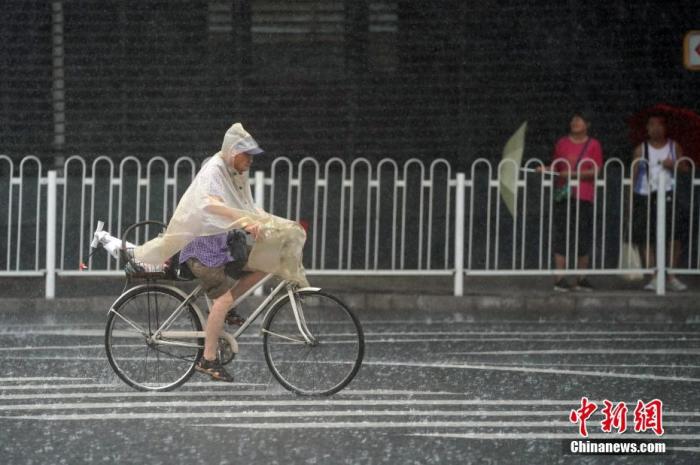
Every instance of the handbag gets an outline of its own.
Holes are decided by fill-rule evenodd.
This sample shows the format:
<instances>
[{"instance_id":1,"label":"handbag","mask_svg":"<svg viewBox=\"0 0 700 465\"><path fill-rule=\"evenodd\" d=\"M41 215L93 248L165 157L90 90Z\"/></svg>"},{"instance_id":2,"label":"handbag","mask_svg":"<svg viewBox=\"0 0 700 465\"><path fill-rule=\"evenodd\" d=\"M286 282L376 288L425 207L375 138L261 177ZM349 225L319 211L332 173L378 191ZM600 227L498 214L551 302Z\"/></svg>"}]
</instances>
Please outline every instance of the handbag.
<instances>
[{"instance_id":1,"label":"handbag","mask_svg":"<svg viewBox=\"0 0 700 465\"><path fill-rule=\"evenodd\" d=\"M234 276L238 275L242 271L248 260L248 257L250 250L248 246L248 235L243 229L235 229L227 232L227 246L230 254L233 260L224 266L227 274Z\"/></svg>"},{"instance_id":2,"label":"handbag","mask_svg":"<svg viewBox=\"0 0 700 465\"><path fill-rule=\"evenodd\" d=\"M570 196L571 190L571 186L568 178L562 186L556 187L553 192L553 200L556 202L562 202L566 200ZM589 144L592 138L589 137L578 156L573 170L577 170L581 160L586 151Z\"/></svg>"},{"instance_id":3,"label":"handbag","mask_svg":"<svg viewBox=\"0 0 700 465\"><path fill-rule=\"evenodd\" d=\"M622 244L620 268L637 269L641 269L641 257L637 246L629 242L625 242ZM627 281L641 281L644 277L642 273L638 272L630 272L622 275L622 278Z\"/></svg>"}]
</instances>

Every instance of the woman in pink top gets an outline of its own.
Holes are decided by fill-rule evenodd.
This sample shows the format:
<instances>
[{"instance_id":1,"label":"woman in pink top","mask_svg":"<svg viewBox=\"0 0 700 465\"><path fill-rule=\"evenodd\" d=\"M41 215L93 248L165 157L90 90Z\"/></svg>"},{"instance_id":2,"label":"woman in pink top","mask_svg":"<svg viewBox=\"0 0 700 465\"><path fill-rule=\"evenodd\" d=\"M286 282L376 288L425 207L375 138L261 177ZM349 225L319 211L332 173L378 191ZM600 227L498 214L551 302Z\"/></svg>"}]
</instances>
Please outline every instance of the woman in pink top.
<instances>
[{"instance_id":1,"label":"woman in pink top","mask_svg":"<svg viewBox=\"0 0 700 465\"><path fill-rule=\"evenodd\" d=\"M552 245L556 269L562 270L567 267L568 258L575 252L578 256L578 269L585 270L589 265L589 257L592 241L594 223L593 212L593 203L595 199L595 179L603 163L601 143L588 135L590 121L579 111L572 115L569 125L570 131L568 135L559 139L555 146L550 169L558 173L555 178L554 202L552 228ZM563 275L555 276L554 291L566 292L572 289L588 291L593 289L584 275L579 276L576 285L572 286ZM580 185L568 187L570 179L577 179ZM568 251L567 248L567 230L568 234ZM578 240L575 238L578 231Z\"/></svg>"}]
</instances>

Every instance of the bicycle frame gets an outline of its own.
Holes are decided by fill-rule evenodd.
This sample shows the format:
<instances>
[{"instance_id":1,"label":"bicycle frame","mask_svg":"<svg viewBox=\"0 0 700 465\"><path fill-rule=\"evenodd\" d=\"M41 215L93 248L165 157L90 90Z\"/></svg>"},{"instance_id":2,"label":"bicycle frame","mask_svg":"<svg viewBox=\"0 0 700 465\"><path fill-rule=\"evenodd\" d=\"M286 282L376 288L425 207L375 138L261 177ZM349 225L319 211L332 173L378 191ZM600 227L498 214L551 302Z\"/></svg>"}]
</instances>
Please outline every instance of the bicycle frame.
<instances>
[{"instance_id":1,"label":"bicycle frame","mask_svg":"<svg viewBox=\"0 0 700 465\"><path fill-rule=\"evenodd\" d=\"M161 345L192 347L201 347L201 344L176 341L181 339L205 338L206 320L201 311L194 302L203 292L201 284L187 295L174 286L167 286L176 290L185 297L181 303L150 337L135 324L114 310L114 307L110 308L115 314L146 337L149 343L156 342ZM225 339L229 344L233 353L239 353L237 340L260 315L266 310L270 311L274 306L268 305L275 299L281 299L285 290L290 299L291 304L296 323L303 340L299 340L267 331L260 330L298 343L315 344L315 339L308 328L301 308L298 304L295 293L304 290L320 290L320 288L309 287L300 289L290 282L283 279L253 312L243 325L232 334L222 330L221 337ZM192 306L201 322L203 331L168 331L171 325L187 306ZM234 301L234 306L238 305L273 277L272 273L268 274L254 286Z\"/></svg>"}]
</instances>

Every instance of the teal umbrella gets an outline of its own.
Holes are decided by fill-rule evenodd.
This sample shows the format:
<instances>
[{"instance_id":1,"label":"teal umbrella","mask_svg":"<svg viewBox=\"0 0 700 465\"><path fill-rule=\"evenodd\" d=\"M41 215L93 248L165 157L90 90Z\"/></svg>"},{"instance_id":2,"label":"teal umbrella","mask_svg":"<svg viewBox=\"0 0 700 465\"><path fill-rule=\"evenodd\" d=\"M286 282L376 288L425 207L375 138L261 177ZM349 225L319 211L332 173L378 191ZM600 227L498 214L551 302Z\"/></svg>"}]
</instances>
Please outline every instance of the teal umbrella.
<instances>
[{"instance_id":1,"label":"teal umbrella","mask_svg":"<svg viewBox=\"0 0 700 465\"><path fill-rule=\"evenodd\" d=\"M502 160L499 171L500 183L500 194L503 201L513 217L515 216L515 211L517 195L517 183L524 149L525 139L525 135L527 127L527 122L524 122L515 132L510 138L503 149Z\"/></svg>"}]
</instances>

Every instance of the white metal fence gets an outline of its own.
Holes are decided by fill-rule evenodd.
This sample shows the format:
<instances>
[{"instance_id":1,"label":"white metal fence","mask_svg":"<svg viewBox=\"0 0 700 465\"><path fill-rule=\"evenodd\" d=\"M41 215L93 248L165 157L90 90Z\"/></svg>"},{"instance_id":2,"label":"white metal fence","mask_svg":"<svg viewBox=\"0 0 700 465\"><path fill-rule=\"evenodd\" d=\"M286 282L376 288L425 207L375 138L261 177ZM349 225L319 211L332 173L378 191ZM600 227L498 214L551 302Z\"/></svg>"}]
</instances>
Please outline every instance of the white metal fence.
<instances>
[{"instance_id":1,"label":"white metal fence","mask_svg":"<svg viewBox=\"0 0 700 465\"><path fill-rule=\"evenodd\" d=\"M458 172L443 158L428 163L414 158L400 165L390 158L374 163L360 157L349 162L335 157L322 163L309 157L296 162L280 156L264 171L253 171L252 180L256 202L270 212L304 222L308 235L303 262L310 274L365 275L454 275L454 293L461 296L464 275L528 275L577 274L578 256L567 257L566 269L555 270L551 257L555 222L552 178L540 173L529 173L484 159L475 160L467 171ZM156 156L146 163L132 156L118 161L102 156L88 160L77 155L67 158L60 172L48 170L35 155L16 160L0 154L0 238L0 276L46 276L46 297L53 297L56 275L119 275L119 263L101 254L87 259L89 242L98 220L105 220L105 228L117 236L129 225L148 218L166 222L202 162L186 157L171 161ZM632 184L631 169L618 159L608 159L596 177L589 274L658 273L657 293L664 293L664 273L697 274L700 266L700 226L697 196L700 183L693 163L688 159L689 172L682 174L677 163L670 213L665 211L666 202L657 202L657 243L664 242L666 213L673 215L672 234L683 229L681 262L670 268L665 266L666 247L656 247L657 267L629 267L622 263L622 244L630 240L634 207L630 195ZM501 200L502 181L512 172L516 172L515 211L511 216ZM565 222L580 222L578 201L569 199ZM577 245L578 231L566 235L567 245ZM529 160L525 168L543 166L539 160ZM85 260L89 269L78 271Z\"/></svg>"}]
</instances>

